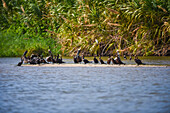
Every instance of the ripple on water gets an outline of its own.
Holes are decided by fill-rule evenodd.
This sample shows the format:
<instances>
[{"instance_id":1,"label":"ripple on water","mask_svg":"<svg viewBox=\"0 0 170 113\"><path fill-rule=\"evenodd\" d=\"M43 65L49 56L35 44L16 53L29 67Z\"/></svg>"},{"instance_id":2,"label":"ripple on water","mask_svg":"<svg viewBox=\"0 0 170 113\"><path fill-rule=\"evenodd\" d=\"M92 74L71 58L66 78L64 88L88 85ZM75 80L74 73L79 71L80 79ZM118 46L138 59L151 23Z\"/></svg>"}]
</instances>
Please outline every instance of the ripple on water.
<instances>
[{"instance_id":1,"label":"ripple on water","mask_svg":"<svg viewBox=\"0 0 170 113\"><path fill-rule=\"evenodd\" d=\"M0 112L4 113L11 113L18 112L16 113L45 112L55 113L57 112L61 113L72 112L91 112L95 113L104 112L114 112L141 113L145 112L149 113L166 112L170 112L170 103L169 99L170 95L170 79L169 75L170 71L169 68L158 68L134 67L136 68L128 67L104 67L106 68L98 67L43 67L15 67L11 62L16 63L16 58L9 59L10 63L6 63L0 65L0 96L1 94L0 103ZM0 62L2 62L1 58Z\"/></svg>"}]
</instances>

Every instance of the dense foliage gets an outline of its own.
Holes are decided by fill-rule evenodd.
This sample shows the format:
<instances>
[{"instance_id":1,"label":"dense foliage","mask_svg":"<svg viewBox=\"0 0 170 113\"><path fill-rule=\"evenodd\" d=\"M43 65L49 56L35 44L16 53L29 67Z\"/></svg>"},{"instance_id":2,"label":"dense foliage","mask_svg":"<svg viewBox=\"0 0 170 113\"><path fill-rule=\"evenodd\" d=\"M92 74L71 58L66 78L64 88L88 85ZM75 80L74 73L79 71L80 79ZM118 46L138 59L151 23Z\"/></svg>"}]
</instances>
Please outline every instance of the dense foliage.
<instances>
[{"instance_id":1,"label":"dense foliage","mask_svg":"<svg viewBox=\"0 0 170 113\"><path fill-rule=\"evenodd\" d=\"M3 53L9 49L9 53L11 52L12 48L16 50L12 55L14 56L21 55L16 53L22 53L26 49L34 48L35 49L47 51L48 48L52 49L52 51L56 53L61 52L65 55L72 55L80 47L83 51L83 52L89 55L96 54L100 54L105 55L114 53L116 49L123 50L121 51L125 54L152 55L169 55L170 46L170 23L170 1L168 0L2 0L0 4L2 4L0 7L0 25L1 35L0 40L2 41L0 45L1 49L1 57ZM12 47L5 49L10 43ZM15 44L19 45L13 48ZM17 43L13 43L14 39Z\"/></svg>"}]
</instances>

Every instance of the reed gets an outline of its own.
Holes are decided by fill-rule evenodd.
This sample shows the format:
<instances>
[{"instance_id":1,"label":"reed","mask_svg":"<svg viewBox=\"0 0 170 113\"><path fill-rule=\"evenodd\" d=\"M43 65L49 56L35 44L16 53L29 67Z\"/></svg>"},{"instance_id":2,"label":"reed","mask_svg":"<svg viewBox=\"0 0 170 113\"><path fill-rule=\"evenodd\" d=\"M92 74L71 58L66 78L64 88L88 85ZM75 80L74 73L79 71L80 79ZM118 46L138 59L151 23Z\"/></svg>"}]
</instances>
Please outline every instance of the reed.
<instances>
[{"instance_id":1,"label":"reed","mask_svg":"<svg viewBox=\"0 0 170 113\"><path fill-rule=\"evenodd\" d=\"M49 44L45 45L47 44L42 40L47 40L56 43L57 51L61 52L62 54L70 56L74 54L78 48L81 48L83 52L89 55L95 54L99 54L106 55L115 53L116 49L122 50L122 54L135 54L147 56L152 55L169 55L168 49L170 42L169 33L170 35L170 26L169 22L170 16L169 17L170 8L169 6L170 2L167 0L62 0L52 0L48 1L44 0L39 0L24 2L24 0L17 1L13 1L3 0L3 2L6 2L6 6L1 5L0 7L2 12L0 15L0 27L1 31L14 31L17 37L25 37L31 38L36 41L41 39L44 44L32 44L34 48L40 47L44 50L48 49ZM23 39L18 38L19 41ZM13 55L18 54L14 52ZM58 48L59 44L61 48ZM20 52L19 48L17 51ZM95 41L98 40L98 43Z\"/></svg>"}]
</instances>

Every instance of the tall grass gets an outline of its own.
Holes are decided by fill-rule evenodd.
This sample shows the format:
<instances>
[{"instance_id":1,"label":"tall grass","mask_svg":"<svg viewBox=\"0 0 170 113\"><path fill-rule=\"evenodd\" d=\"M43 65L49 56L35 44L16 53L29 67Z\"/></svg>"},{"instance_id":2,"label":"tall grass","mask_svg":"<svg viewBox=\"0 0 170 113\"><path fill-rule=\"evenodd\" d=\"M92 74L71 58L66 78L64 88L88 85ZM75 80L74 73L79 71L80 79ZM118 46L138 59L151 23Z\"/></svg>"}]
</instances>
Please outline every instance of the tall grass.
<instances>
[{"instance_id":1,"label":"tall grass","mask_svg":"<svg viewBox=\"0 0 170 113\"><path fill-rule=\"evenodd\" d=\"M47 39L48 40L57 43L57 48L58 46L58 42L61 46L61 52L65 55L71 55L75 53L78 48L81 48L83 52L90 55L95 54L100 54L105 55L110 54L114 54L116 49L122 50L122 52L127 54L150 55L168 55L169 48L170 42L170 23L169 25L170 19L170 2L167 0L62 0L33 0L35 1L29 0L26 2L23 0L18 1L12 0L2 0L1 3L4 4L0 6L1 11L0 18L0 27L1 31L12 30L14 31L15 37L20 37L10 40L22 40L21 42L27 41L30 43L29 47L39 47L47 49L50 44L45 43ZM31 44L35 41L39 41L45 44ZM26 49L27 44L22 47ZM29 38L24 40L23 37ZM7 42L2 45L6 46ZM9 37L12 36L9 32ZM13 52L12 54L18 54Z\"/></svg>"}]
</instances>

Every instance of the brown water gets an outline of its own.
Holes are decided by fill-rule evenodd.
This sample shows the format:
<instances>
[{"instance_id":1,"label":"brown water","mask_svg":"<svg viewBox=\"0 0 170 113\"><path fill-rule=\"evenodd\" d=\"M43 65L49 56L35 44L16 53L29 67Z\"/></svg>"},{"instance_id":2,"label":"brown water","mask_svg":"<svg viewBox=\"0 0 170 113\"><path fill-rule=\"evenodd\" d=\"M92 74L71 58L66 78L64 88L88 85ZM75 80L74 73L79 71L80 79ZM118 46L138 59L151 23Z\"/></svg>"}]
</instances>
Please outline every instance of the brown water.
<instances>
[{"instance_id":1,"label":"brown water","mask_svg":"<svg viewBox=\"0 0 170 113\"><path fill-rule=\"evenodd\" d=\"M0 58L0 113L71 113L114 113L112 112L121 113L166 113L170 112L170 67L103 67L20 67L14 66L19 62L20 58ZM145 57L141 60L147 64L166 65L170 64L170 60L169 57ZM64 60L68 63L73 63L72 59L65 58ZM128 64L134 64L134 61L122 60Z\"/></svg>"}]
</instances>

